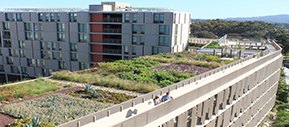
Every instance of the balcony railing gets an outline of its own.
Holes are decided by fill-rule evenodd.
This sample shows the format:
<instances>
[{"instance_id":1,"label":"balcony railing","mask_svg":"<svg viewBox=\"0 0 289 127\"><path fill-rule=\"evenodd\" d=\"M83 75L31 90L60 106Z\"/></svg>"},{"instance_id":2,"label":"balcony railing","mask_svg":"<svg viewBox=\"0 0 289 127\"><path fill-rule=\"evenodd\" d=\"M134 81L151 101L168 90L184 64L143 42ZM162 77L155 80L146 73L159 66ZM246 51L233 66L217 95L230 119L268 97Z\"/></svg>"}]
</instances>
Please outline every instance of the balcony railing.
<instances>
[{"instance_id":1,"label":"balcony railing","mask_svg":"<svg viewBox=\"0 0 289 127\"><path fill-rule=\"evenodd\" d=\"M3 39L10 39L10 35L3 35Z\"/></svg>"},{"instance_id":2,"label":"balcony railing","mask_svg":"<svg viewBox=\"0 0 289 127\"><path fill-rule=\"evenodd\" d=\"M104 17L103 22L122 22L122 18L105 18Z\"/></svg>"},{"instance_id":3,"label":"balcony railing","mask_svg":"<svg viewBox=\"0 0 289 127\"><path fill-rule=\"evenodd\" d=\"M119 59L103 59L104 62L113 62Z\"/></svg>"},{"instance_id":4,"label":"balcony railing","mask_svg":"<svg viewBox=\"0 0 289 127\"><path fill-rule=\"evenodd\" d=\"M122 50L120 49L103 49L103 53L109 53L122 54Z\"/></svg>"},{"instance_id":5,"label":"balcony railing","mask_svg":"<svg viewBox=\"0 0 289 127\"><path fill-rule=\"evenodd\" d=\"M103 39L103 43L114 43L121 44L121 39Z\"/></svg>"},{"instance_id":6,"label":"balcony railing","mask_svg":"<svg viewBox=\"0 0 289 127\"><path fill-rule=\"evenodd\" d=\"M10 47L11 49L11 44L4 44L4 47Z\"/></svg>"},{"instance_id":7,"label":"balcony railing","mask_svg":"<svg viewBox=\"0 0 289 127\"><path fill-rule=\"evenodd\" d=\"M105 28L104 27L103 32L108 33L121 33L121 28Z\"/></svg>"}]
</instances>

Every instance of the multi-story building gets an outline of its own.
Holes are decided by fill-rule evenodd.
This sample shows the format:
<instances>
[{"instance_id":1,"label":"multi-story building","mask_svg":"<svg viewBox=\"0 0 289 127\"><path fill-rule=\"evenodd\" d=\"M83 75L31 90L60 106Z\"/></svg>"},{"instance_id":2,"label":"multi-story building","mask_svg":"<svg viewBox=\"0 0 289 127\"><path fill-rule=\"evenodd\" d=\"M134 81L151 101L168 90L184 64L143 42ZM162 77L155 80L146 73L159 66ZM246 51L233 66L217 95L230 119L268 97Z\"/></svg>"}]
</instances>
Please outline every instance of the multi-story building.
<instances>
[{"instance_id":1,"label":"multi-story building","mask_svg":"<svg viewBox=\"0 0 289 127\"><path fill-rule=\"evenodd\" d=\"M146 55L150 55L163 52L178 52L186 49L189 35L190 13L176 12L170 9L162 8L132 8L128 3L110 2L102 2L101 5L89 5L89 9L68 8L52 9L21 9L13 8L7 9L3 12L0 12L0 20L2 24L0 27L1 32L0 41L0 82L6 82L12 80L21 80L22 76L48 76L52 71L65 70L75 71L88 68L98 62L107 61L112 61L122 59L131 59L135 57Z\"/></svg>"}]
</instances>

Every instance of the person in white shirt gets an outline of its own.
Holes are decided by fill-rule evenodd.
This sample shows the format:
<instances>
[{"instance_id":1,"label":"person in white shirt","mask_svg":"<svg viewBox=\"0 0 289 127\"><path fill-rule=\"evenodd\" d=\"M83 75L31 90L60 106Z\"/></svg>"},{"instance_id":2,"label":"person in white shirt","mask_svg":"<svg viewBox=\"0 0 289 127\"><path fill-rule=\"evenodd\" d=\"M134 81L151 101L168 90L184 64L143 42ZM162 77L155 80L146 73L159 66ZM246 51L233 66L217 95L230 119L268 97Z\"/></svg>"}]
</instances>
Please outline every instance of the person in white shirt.
<instances>
[{"instance_id":1,"label":"person in white shirt","mask_svg":"<svg viewBox=\"0 0 289 127\"><path fill-rule=\"evenodd\" d=\"M154 104L157 105L161 103L161 101L159 97L160 96L154 96L156 97L152 100L154 100Z\"/></svg>"}]
</instances>

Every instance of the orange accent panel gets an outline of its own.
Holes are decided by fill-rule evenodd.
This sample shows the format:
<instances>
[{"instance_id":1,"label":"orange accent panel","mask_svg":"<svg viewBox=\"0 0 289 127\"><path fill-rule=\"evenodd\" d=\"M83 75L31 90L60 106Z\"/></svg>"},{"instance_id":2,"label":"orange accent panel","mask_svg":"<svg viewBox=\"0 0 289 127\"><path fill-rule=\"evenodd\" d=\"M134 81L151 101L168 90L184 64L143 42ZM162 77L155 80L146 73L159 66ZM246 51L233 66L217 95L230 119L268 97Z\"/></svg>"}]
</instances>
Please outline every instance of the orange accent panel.
<instances>
[{"instance_id":1,"label":"orange accent panel","mask_svg":"<svg viewBox=\"0 0 289 127\"><path fill-rule=\"evenodd\" d=\"M90 16L90 21L93 22L102 22L103 20L103 14L101 13L91 13Z\"/></svg>"},{"instance_id":2,"label":"orange accent panel","mask_svg":"<svg viewBox=\"0 0 289 127\"><path fill-rule=\"evenodd\" d=\"M103 45L93 44L90 45L91 51L92 52L103 52Z\"/></svg>"},{"instance_id":3,"label":"orange accent panel","mask_svg":"<svg viewBox=\"0 0 289 127\"><path fill-rule=\"evenodd\" d=\"M91 42L103 42L103 35L99 34L91 34L90 36Z\"/></svg>"},{"instance_id":4,"label":"orange accent panel","mask_svg":"<svg viewBox=\"0 0 289 127\"><path fill-rule=\"evenodd\" d=\"M103 25L101 24L90 24L90 31L93 32L102 32L103 30Z\"/></svg>"},{"instance_id":5,"label":"orange accent panel","mask_svg":"<svg viewBox=\"0 0 289 127\"><path fill-rule=\"evenodd\" d=\"M103 55L95 54L91 54L91 61L94 62L103 62Z\"/></svg>"}]
</instances>

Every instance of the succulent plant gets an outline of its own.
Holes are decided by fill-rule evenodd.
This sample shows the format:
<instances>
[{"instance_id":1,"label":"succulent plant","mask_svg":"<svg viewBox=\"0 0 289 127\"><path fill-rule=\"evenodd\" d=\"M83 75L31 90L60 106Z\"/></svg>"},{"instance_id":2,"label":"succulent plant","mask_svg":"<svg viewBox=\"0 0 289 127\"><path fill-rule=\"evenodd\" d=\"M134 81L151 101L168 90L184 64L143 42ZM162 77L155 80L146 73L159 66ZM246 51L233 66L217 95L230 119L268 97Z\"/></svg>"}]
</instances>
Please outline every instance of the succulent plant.
<instances>
[{"instance_id":1,"label":"succulent plant","mask_svg":"<svg viewBox=\"0 0 289 127\"><path fill-rule=\"evenodd\" d=\"M89 84L87 85L86 85L84 90L85 92L89 92L91 87L91 85Z\"/></svg>"},{"instance_id":2,"label":"succulent plant","mask_svg":"<svg viewBox=\"0 0 289 127\"><path fill-rule=\"evenodd\" d=\"M91 97L95 98L99 98L103 96L102 95L96 91L91 91Z\"/></svg>"}]
</instances>

